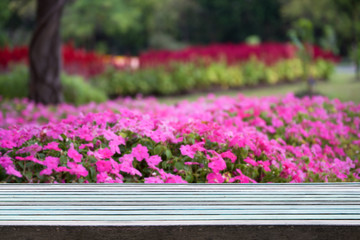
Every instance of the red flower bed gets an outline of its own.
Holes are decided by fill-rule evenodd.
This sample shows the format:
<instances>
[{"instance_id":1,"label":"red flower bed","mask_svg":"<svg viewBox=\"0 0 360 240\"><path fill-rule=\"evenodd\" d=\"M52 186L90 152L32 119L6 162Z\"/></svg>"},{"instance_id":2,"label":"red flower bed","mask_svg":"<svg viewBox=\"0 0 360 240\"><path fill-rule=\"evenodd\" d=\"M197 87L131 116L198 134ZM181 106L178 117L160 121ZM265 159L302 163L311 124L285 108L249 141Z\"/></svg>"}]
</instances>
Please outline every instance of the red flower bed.
<instances>
[{"instance_id":1,"label":"red flower bed","mask_svg":"<svg viewBox=\"0 0 360 240\"><path fill-rule=\"evenodd\" d=\"M20 46L12 48L7 47L0 49L0 70L4 70L8 69L9 65L12 63L27 62L28 50L27 46Z\"/></svg>"},{"instance_id":2,"label":"red flower bed","mask_svg":"<svg viewBox=\"0 0 360 240\"><path fill-rule=\"evenodd\" d=\"M102 73L105 69L106 64L104 61L105 57L95 52L89 51L82 49L77 49L71 44L67 44L62 47L62 51L63 65L65 71L70 74L77 74L83 76L87 78ZM0 50L0 70L5 71L9 69L9 65L13 64L22 63L28 63L28 46L21 46L12 48L6 47Z\"/></svg>"},{"instance_id":3,"label":"red flower bed","mask_svg":"<svg viewBox=\"0 0 360 240\"><path fill-rule=\"evenodd\" d=\"M140 55L139 59L135 58L129 58L123 57L119 66L119 60L117 57L101 55L93 51L87 51L83 49L77 49L71 44L64 45L62 49L63 65L65 71L70 74L77 74L88 78L103 73L107 65L111 65L117 69L132 68L138 68L138 60L141 67L148 67L166 64L173 62L184 62L195 61L199 59L205 59L208 61L214 61L225 60L229 64L233 64L247 61L254 57L268 65L272 65L282 60L287 59L295 58L297 51L296 47L290 44L284 43L265 43L258 45L249 45L242 43L240 44L215 44L207 46L194 46L178 51L160 50L162 51L149 51ZM0 70L5 70L9 69L9 65L15 63L28 63L28 46L21 46L12 48L6 47L0 50ZM314 59L324 59L333 62L339 61L339 57L328 51L323 50L317 46L313 46L313 55Z\"/></svg>"},{"instance_id":4,"label":"red flower bed","mask_svg":"<svg viewBox=\"0 0 360 240\"><path fill-rule=\"evenodd\" d=\"M229 64L247 61L253 57L255 57L259 60L269 65L274 64L282 60L287 59L295 58L297 51L296 47L290 44L284 43L265 43L258 45L249 45L241 43L242 44L217 44L206 46L197 46L191 47L178 51L170 51L166 50L156 51L148 51L139 56L141 65L145 67L166 64L173 61L180 62L184 62L193 61L199 59L205 59L211 61L217 61L223 59ZM335 62L339 61L339 58L330 52L322 50L319 46L313 46L313 56L315 60L321 58L330 61Z\"/></svg>"},{"instance_id":5,"label":"red flower bed","mask_svg":"<svg viewBox=\"0 0 360 240\"><path fill-rule=\"evenodd\" d=\"M83 76L87 78L94 76L103 72L105 68L104 56L91 51L87 51L83 49L77 49L71 44L67 44L69 45L64 45L62 49L63 63L64 70L69 74L77 74Z\"/></svg>"}]
</instances>

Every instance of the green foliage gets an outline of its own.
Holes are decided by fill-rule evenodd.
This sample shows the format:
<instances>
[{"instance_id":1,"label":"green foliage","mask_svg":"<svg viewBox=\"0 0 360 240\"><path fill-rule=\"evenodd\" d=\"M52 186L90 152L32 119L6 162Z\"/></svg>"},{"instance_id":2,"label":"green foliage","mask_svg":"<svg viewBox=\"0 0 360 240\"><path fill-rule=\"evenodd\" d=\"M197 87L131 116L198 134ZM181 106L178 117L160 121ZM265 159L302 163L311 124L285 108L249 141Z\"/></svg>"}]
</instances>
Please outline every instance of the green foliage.
<instances>
[{"instance_id":1,"label":"green foliage","mask_svg":"<svg viewBox=\"0 0 360 240\"><path fill-rule=\"evenodd\" d=\"M136 94L149 95L170 95L182 93L187 93L195 91L205 91L214 88L226 89L257 85L261 83L266 84L276 84L282 81L292 81L300 79L304 76L304 70L300 59L298 58L281 61L273 65L268 66L254 58L244 63L235 65L228 65L223 61L207 64L199 62L179 63L173 62L168 67L160 66L149 68L140 69L135 71L131 70L118 71L118 70L109 68L107 71L91 80L92 84L105 92L111 97L120 96L135 96ZM320 59L309 65L309 75L316 79L328 79L334 70L334 64L327 61Z\"/></svg>"},{"instance_id":2,"label":"green foliage","mask_svg":"<svg viewBox=\"0 0 360 240\"><path fill-rule=\"evenodd\" d=\"M35 22L35 12L36 0L29 0L25 1L19 0L2 0L0 3L0 46L12 46L23 45L27 43L30 39L31 32L33 31L33 26Z\"/></svg>"},{"instance_id":3,"label":"green foliage","mask_svg":"<svg viewBox=\"0 0 360 240\"><path fill-rule=\"evenodd\" d=\"M62 16L62 32L65 41L73 41L77 45L91 49L101 49L101 51L119 54L130 54L135 55L148 48L162 48L175 49L194 44L205 44L217 42L238 42L247 40L257 42L255 36L264 41L286 41L286 31L289 24L285 21L293 22L300 18L306 17L313 22L317 40L321 37L324 25L332 25L343 55L349 46L353 41L353 35L356 31L359 36L360 26L359 21L360 5L358 0L280 0L270 1L256 0L248 1L200 0L108 0L97 1L77 0L68 2ZM1 0L0 5L0 45L22 45L28 43L35 24L36 0ZM322 43L324 39L322 39L316 43Z\"/></svg>"},{"instance_id":4,"label":"green foliage","mask_svg":"<svg viewBox=\"0 0 360 240\"><path fill-rule=\"evenodd\" d=\"M307 46L309 46L313 43L314 39L314 35L313 26L312 22L308 19L304 18L300 18L300 19L295 22L294 21L293 27L294 28L289 31L289 36L293 43L298 49L298 54L302 62L303 72L304 72L303 77L304 81L308 80L311 75L309 71L309 67L311 63L313 56L312 50Z\"/></svg>"},{"instance_id":5,"label":"green foliage","mask_svg":"<svg viewBox=\"0 0 360 240\"><path fill-rule=\"evenodd\" d=\"M69 36L82 39L87 39L94 35L97 31L101 31L106 34L115 34L118 32L123 32L128 30L134 24L133 21L137 22L140 16L140 12L131 5L131 1L122 0L110 0L94 1L78 0L68 5L64 14L63 23L64 27L63 29L65 38ZM101 27L100 29L99 23L101 23Z\"/></svg>"},{"instance_id":6,"label":"green foliage","mask_svg":"<svg viewBox=\"0 0 360 240\"><path fill-rule=\"evenodd\" d=\"M254 1L192 0L100 0L91 1L85 0L68 1L63 13L62 22L62 32L65 41L73 41L75 45L92 49L99 49L103 51L120 54L130 54L135 55L148 48L159 48L176 49L193 44L206 44L216 42L237 42L244 41L247 36L256 35L264 41L286 40L284 22L280 14L280 1L274 1L252 0ZM35 25L36 0L0 0L0 39L6 44L14 45L27 44Z\"/></svg>"},{"instance_id":7,"label":"green foliage","mask_svg":"<svg viewBox=\"0 0 360 240\"><path fill-rule=\"evenodd\" d=\"M4 74L4 73L0 74L0 95L4 98L8 99L15 98L23 98L28 97L28 71L26 67L25 66L17 65L13 70L9 72Z\"/></svg>"},{"instance_id":8,"label":"green foliage","mask_svg":"<svg viewBox=\"0 0 360 240\"><path fill-rule=\"evenodd\" d=\"M102 91L93 87L93 86L86 82L82 77L78 76L72 76L64 74L62 74L61 79L63 87L63 92L66 103L67 102L74 103L72 104L78 105L90 102L103 102L107 100L107 98L106 94Z\"/></svg>"},{"instance_id":9,"label":"green foliage","mask_svg":"<svg viewBox=\"0 0 360 240\"><path fill-rule=\"evenodd\" d=\"M261 43L261 39L256 35L250 35L252 36L248 36L245 40L246 43L250 45L257 45Z\"/></svg>"},{"instance_id":10,"label":"green foliage","mask_svg":"<svg viewBox=\"0 0 360 240\"><path fill-rule=\"evenodd\" d=\"M97 48L109 52L116 52L137 54L143 49L147 47L149 41L149 37L153 24L154 12L165 0L108 0L96 1L78 0L69 3L64 12L62 20L62 31L64 39L72 41L77 45L84 46L91 49Z\"/></svg>"},{"instance_id":11,"label":"green foliage","mask_svg":"<svg viewBox=\"0 0 360 240\"><path fill-rule=\"evenodd\" d=\"M77 104L81 104L93 101L96 102L102 102L107 100L106 94L102 91L92 86L88 83L81 77L77 76L70 76L62 73L61 79L63 87L63 91L64 97L66 102ZM19 98L23 98L28 97L28 82L29 76L28 71L26 66L22 65L18 65L13 69L9 72L0 74L0 96L6 99Z\"/></svg>"},{"instance_id":12,"label":"green foliage","mask_svg":"<svg viewBox=\"0 0 360 240\"><path fill-rule=\"evenodd\" d=\"M325 25L323 29L324 35L323 33L323 37L320 40L320 44L323 49L328 50L334 53L335 54L339 54L339 50L337 44L337 39L335 29L330 25Z\"/></svg>"},{"instance_id":13,"label":"green foliage","mask_svg":"<svg viewBox=\"0 0 360 240\"><path fill-rule=\"evenodd\" d=\"M243 69L243 75L247 85L252 86L253 86L259 83L264 77L265 71L264 72L265 65L261 62L257 61L256 58L252 58L252 59L244 64Z\"/></svg>"},{"instance_id":14,"label":"green foliage","mask_svg":"<svg viewBox=\"0 0 360 240\"><path fill-rule=\"evenodd\" d=\"M356 0L315 0L317 1L309 0L282 0L281 12L284 18L289 20L292 22L305 17L312 21L314 25L315 32L321 33L324 32L325 37L329 34L328 30L324 29L324 26L330 26L334 29L334 33L329 33L337 36L337 41L340 47L341 54L351 53L352 49L348 49L348 45L353 44L355 38L360 34L360 1ZM320 43L324 42L319 34L316 36L320 37Z\"/></svg>"}]
</instances>

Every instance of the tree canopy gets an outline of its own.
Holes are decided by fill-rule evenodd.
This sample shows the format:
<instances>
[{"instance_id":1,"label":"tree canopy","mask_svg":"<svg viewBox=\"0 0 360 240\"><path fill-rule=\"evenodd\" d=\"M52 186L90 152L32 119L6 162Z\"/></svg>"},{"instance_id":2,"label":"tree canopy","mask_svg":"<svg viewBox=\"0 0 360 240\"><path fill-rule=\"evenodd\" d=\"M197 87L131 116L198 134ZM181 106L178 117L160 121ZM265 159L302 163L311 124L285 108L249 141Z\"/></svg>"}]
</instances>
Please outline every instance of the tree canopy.
<instances>
[{"instance_id":1,"label":"tree canopy","mask_svg":"<svg viewBox=\"0 0 360 240\"><path fill-rule=\"evenodd\" d=\"M255 0L249 1L227 0L107 0L98 1L77 0L69 0L64 10L62 21L62 36L65 41L72 41L78 46L94 49L113 54L127 54L134 55L150 48L160 48L175 49L194 44L205 44L217 42L240 42L245 40L250 36L256 36L263 41L288 41L287 31L292 28L292 23L301 18L307 18L313 22L316 43L326 45L321 39L323 35L336 36L337 42L343 55L347 53L354 41L353 30L360 31L359 26L360 1L354 0ZM16 45L29 43L32 29L35 23L35 0L1 0L0 5L0 45Z\"/></svg>"}]
</instances>

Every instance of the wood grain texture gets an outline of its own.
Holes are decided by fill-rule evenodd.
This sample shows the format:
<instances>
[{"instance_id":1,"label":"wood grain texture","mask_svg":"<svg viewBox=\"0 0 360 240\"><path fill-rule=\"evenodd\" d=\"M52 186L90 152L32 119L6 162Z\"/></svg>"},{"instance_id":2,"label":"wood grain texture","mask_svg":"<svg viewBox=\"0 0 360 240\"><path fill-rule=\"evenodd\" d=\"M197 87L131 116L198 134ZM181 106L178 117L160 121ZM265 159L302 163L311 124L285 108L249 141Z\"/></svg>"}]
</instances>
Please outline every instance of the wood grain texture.
<instances>
[{"instance_id":1,"label":"wood grain texture","mask_svg":"<svg viewBox=\"0 0 360 240\"><path fill-rule=\"evenodd\" d=\"M0 231L1 239L47 239L51 235L53 239L119 239L119 237L127 239L241 239L273 239L360 239L360 183L336 183L332 184L193 184L184 185L168 184L157 185L129 184L56 184L0 184Z\"/></svg>"}]
</instances>

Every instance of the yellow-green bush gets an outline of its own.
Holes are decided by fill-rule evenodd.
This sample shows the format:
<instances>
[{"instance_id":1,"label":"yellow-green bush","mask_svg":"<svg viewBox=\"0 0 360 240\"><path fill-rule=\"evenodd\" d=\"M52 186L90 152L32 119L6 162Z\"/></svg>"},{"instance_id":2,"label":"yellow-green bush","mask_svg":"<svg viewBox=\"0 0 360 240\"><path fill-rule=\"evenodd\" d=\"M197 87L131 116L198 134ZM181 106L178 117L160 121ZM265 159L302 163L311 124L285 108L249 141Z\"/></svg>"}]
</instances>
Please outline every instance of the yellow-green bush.
<instances>
[{"instance_id":1,"label":"yellow-green bush","mask_svg":"<svg viewBox=\"0 0 360 240\"><path fill-rule=\"evenodd\" d=\"M121 71L109 68L106 72L92 80L93 84L107 92L109 96L128 95L135 95L139 93L145 95L157 94L158 95L170 95L178 93L184 93L192 91L201 91L216 87L224 89L239 87L254 86L260 84L275 84L282 82L299 80L304 77L302 62L297 58L280 61L273 65L269 66L260 61L253 57L248 61L233 65L228 65L223 61L210 63L198 62L192 62L184 63L174 62L166 66L159 66L135 70L127 70ZM317 79L327 79L333 71L334 67L333 63L321 59L314 62L309 67L310 77Z\"/></svg>"}]
</instances>

